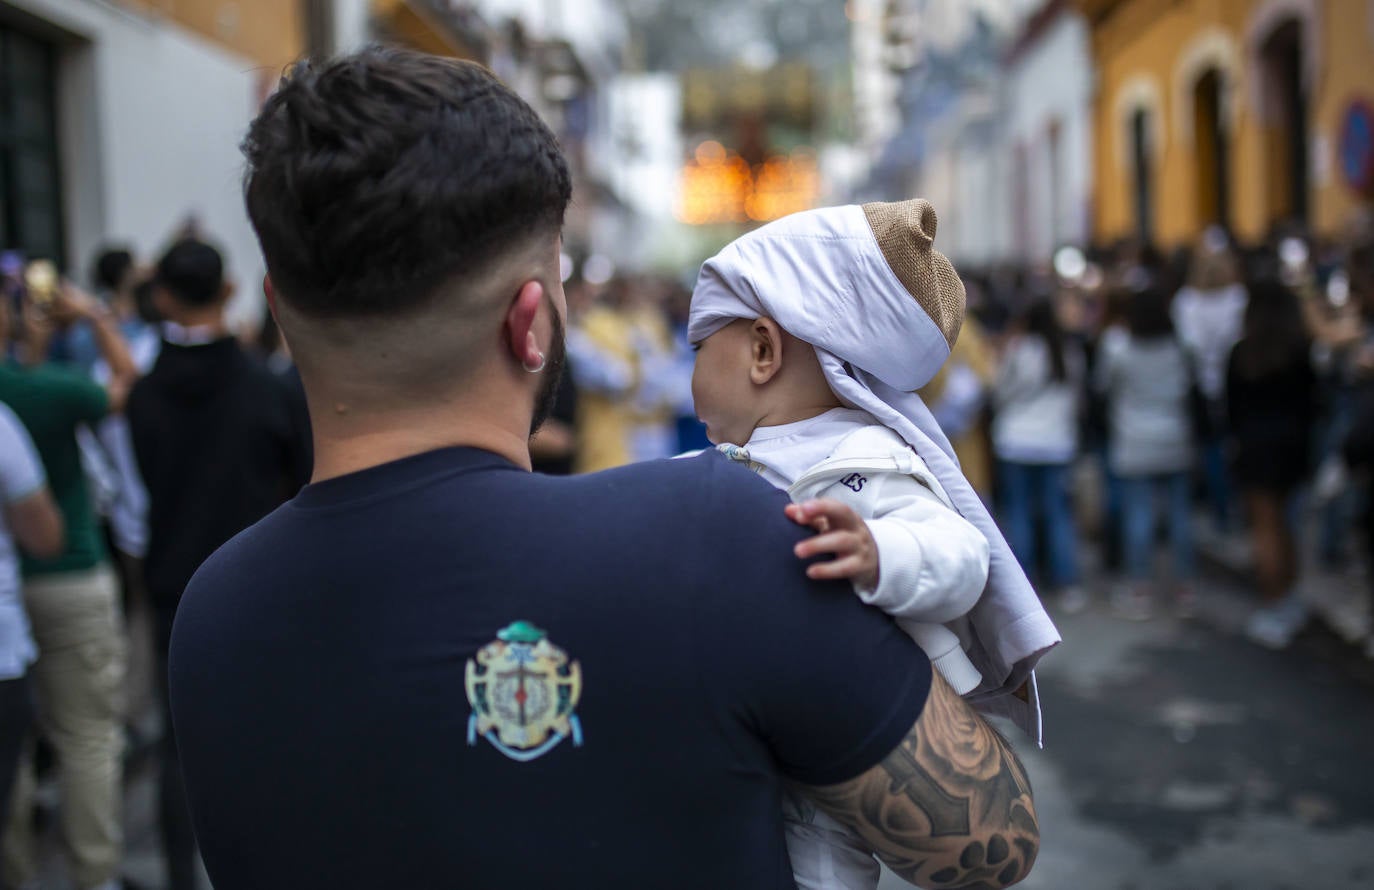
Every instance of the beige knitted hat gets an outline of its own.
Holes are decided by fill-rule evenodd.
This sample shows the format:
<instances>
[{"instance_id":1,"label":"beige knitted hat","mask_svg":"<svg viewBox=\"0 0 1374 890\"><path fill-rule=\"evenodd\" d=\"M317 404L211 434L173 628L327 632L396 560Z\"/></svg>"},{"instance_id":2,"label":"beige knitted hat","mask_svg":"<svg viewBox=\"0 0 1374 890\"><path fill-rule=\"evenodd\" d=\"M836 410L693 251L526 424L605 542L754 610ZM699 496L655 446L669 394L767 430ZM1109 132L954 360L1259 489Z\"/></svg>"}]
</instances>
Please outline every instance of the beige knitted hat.
<instances>
[{"instance_id":1,"label":"beige knitted hat","mask_svg":"<svg viewBox=\"0 0 1374 890\"><path fill-rule=\"evenodd\" d=\"M937 324L951 349L956 342L965 316L966 296L963 284L950 261L932 246L938 223L935 208L923 198L900 202L863 204L862 209L882 253L893 273L921 308Z\"/></svg>"}]
</instances>

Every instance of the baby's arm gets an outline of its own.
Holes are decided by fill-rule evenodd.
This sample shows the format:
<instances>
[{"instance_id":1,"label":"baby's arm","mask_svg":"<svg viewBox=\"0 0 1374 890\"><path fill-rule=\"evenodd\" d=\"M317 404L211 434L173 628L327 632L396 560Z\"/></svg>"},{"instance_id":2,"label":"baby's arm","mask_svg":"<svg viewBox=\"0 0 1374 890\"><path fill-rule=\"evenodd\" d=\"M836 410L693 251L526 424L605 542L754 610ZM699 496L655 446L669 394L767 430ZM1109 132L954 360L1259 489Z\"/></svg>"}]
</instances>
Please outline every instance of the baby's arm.
<instances>
[{"instance_id":1,"label":"baby's arm","mask_svg":"<svg viewBox=\"0 0 1374 890\"><path fill-rule=\"evenodd\" d=\"M796 552L801 559L832 552L836 559L810 566L807 573L815 578L849 578L861 599L896 617L925 622L944 623L966 614L980 597L988 578L989 550L985 536L913 477L896 473L874 474L867 480L862 504L875 513L866 523L846 501L855 500L844 485L833 486L824 497L786 508L793 521L817 528L820 534L798 544Z\"/></svg>"},{"instance_id":2,"label":"baby's arm","mask_svg":"<svg viewBox=\"0 0 1374 890\"><path fill-rule=\"evenodd\" d=\"M876 542L881 569L877 586L871 590L855 589L864 600L897 617L942 624L967 614L979 599L988 581L990 552L986 537L915 478L894 473L875 476L869 483L878 485L876 512L867 523Z\"/></svg>"}]
</instances>

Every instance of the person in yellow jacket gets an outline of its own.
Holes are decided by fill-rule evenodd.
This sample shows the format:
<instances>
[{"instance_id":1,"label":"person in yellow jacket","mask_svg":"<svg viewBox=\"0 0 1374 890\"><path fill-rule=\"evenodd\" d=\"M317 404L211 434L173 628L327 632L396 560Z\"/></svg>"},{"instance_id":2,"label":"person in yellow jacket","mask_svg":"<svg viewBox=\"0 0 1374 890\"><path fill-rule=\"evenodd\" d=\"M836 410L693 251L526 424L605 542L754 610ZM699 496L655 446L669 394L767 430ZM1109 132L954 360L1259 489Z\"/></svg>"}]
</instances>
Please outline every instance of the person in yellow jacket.
<instances>
[{"instance_id":1,"label":"person in yellow jacket","mask_svg":"<svg viewBox=\"0 0 1374 890\"><path fill-rule=\"evenodd\" d=\"M965 476L984 502L988 502L992 494L992 467L983 410L996 373L995 356L984 331L973 316L969 314L947 361L930 383L919 391L950 440Z\"/></svg>"},{"instance_id":2,"label":"person in yellow jacket","mask_svg":"<svg viewBox=\"0 0 1374 890\"><path fill-rule=\"evenodd\" d=\"M658 305L636 299L631 284L621 282L614 290L614 299L594 304L581 313L568 333L567 341L570 364L579 393L577 421L577 456L574 472L593 472L643 460L671 456L676 449L672 418L672 337L664 314Z\"/></svg>"}]
</instances>

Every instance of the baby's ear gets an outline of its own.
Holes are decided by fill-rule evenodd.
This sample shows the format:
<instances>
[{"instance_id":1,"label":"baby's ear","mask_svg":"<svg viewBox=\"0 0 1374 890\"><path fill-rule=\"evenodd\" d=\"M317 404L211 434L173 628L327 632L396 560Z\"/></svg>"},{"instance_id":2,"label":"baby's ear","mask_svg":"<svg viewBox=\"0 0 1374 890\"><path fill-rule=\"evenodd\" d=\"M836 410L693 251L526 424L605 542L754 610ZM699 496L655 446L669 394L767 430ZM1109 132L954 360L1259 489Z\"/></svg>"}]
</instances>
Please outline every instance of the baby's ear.
<instances>
[{"instance_id":1,"label":"baby's ear","mask_svg":"<svg viewBox=\"0 0 1374 890\"><path fill-rule=\"evenodd\" d=\"M750 342L751 360L750 373L752 382L757 385L765 384L774 378L782 369L784 332L772 318L762 317L754 321L750 329Z\"/></svg>"}]
</instances>

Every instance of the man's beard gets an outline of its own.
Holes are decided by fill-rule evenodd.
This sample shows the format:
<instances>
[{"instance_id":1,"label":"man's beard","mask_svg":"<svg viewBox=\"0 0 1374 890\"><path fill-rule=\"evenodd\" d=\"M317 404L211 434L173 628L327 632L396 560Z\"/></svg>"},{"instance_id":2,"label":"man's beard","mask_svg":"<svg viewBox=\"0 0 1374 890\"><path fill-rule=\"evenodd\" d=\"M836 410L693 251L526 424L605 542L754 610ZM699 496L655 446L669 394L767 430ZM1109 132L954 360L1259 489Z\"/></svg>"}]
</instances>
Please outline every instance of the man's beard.
<instances>
[{"instance_id":1,"label":"man's beard","mask_svg":"<svg viewBox=\"0 0 1374 890\"><path fill-rule=\"evenodd\" d=\"M546 296L552 316L553 338L542 374L542 378L536 398L530 430L530 438L534 436L549 417L557 401L558 393L566 362L566 343L563 323L551 299Z\"/></svg>"}]
</instances>

